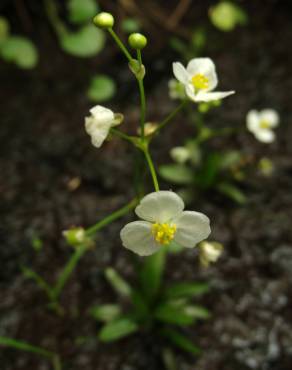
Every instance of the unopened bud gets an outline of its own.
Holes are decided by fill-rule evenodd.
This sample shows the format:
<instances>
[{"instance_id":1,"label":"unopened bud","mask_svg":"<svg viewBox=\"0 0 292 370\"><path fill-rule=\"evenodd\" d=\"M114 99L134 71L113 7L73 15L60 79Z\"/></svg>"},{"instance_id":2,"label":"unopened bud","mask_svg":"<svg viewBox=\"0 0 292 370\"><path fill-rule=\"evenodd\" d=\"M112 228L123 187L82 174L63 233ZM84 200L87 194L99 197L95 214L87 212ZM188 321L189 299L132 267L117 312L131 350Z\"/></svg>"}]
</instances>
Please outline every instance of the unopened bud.
<instances>
[{"instance_id":1,"label":"unopened bud","mask_svg":"<svg viewBox=\"0 0 292 370\"><path fill-rule=\"evenodd\" d=\"M210 263L212 263L216 262L222 253L224 248L222 244L217 242L212 242L202 241L198 246L200 250L199 255L200 262L202 266L207 267L208 267Z\"/></svg>"},{"instance_id":2,"label":"unopened bud","mask_svg":"<svg viewBox=\"0 0 292 370\"><path fill-rule=\"evenodd\" d=\"M144 48L147 44L147 38L143 35L139 33L134 33L129 36L128 41L130 45L133 49L137 49L139 50Z\"/></svg>"},{"instance_id":3,"label":"unopened bud","mask_svg":"<svg viewBox=\"0 0 292 370\"><path fill-rule=\"evenodd\" d=\"M74 228L66 230L63 231L63 235L65 238L68 244L75 247L80 245L81 244L86 242L87 238L85 232L85 230L81 227L77 227L75 228Z\"/></svg>"},{"instance_id":4,"label":"unopened bud","mask_svg":"<svg viewBox=\"0 0 292 370\"><path fill-rule=\"evenodd\" d=\"M112 15L112 14L105 12L101 12L94 17L93 22L96 26L104 29L111 28L113 27L114 23L114 18Z\"/></svg>"}]
</instances>

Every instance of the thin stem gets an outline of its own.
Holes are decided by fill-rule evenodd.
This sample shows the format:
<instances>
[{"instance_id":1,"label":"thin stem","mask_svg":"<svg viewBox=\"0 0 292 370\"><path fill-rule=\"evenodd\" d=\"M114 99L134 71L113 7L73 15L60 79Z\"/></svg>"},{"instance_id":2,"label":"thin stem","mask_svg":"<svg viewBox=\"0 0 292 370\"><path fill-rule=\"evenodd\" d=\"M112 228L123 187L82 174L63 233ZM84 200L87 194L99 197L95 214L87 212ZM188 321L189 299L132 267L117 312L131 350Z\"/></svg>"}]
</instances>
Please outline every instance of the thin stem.
<instances>
[{"instance_id":1,"label":"thin stem","mask_svg":"<svg viewBox=\"0 0 292 370\"><path fill-rule=\"evenodd\" d=\"M126 57L129 61L130 62L132 62L133 58L132 57L126 48L123 43L115 32L112 28L109 28L108 30L112 37Z\"/></svg>"},{"instance_id":2,"label":"thin stem","mask_svg":"<svg viewBox=\"0 0 292 370\"><path fill-rule=\"evenodd\" d=\"M66 283L72 274L76 267L78 262L84 254L85 253L87 249L86 245L80 245L75 251L63 269L60 275L57 280L57 282L53 290L53 295L56 301L59 297Z\"/></svg>"},{"instance_id":3,"label":"thin stem","mask_svg":"<svg viewBox=\"0 0 292 370\"><path fill-rule=\"evenodd\" d=\"M181 104L166 117L158 126L155 131L155 133L159 132L162 128L171 121L182 108L186 105L187 101L188 100L184 100Z\"/></svg>"},{"instance_id":4,"label":"thin stem","mask_svg":"<svg viewBox=\"0 0 292 370\"><path fill-rule=\"evenodd\" d=\"M35 346L23 341L5 337L0 336L0 346L5 346L24 351L29 352L43 356L52 359L55 355L56 354L52 352L44 349L40 347Z\"/></svg>"},{"instance_id":5,"label":"thin stem","mask_svg":"<svg viewBox=\"0 0 292 370\"><path fill-rule=\"evenodd\" d=\"M128 204L116 211L111 214L100 221L98 222L94 225L86 230L86 234L87 236L91 236L93 235L99 230L110 223L127 213L136 206L137 202L137 201L136 197L132 200Z\"/></svg>"},{"instance_id":6,"label":"thin stem","mask_svg":"<svg viewBox=\"0 0 292 370\"><path fill-rule=\"evenodd\" d=\"M148 164L153 181L154 186L155 190L155 191L159 191L159 185L155 169L154 165L149 152L148 149L147 149L143 150L143 151Z\"/></svg>"},{"instance_id":7,"label":"thin stem","mask_svg":"<svg viewBox=\"0 0 292 370\"><path fill-rule=\"evenodd\" d=\"M22 267L22 271L25 277L26 277L35 281L38 286L43 290L44 290L49 298L50 299L52 299L53 291L52 287L37 273L33 270L27 267Z\"/></svg>"},{"instance_id":8,"label":"thin stem","mask_svg":"<svg viewBox=\"0 0 292 370\"><path fill-rule=\"evenodd\" d=\"M112 128L111 129L111 133L112 133L117 136L129 142L133 143L133 138L130 136L124 133L119 130Z\"/></svg>"},{"instance_id":9,"label":"thin stem","mask_svg":"<svg viewBox=\"0 0 292 370\"><path fill-rule=\"evenodd\" d=\"M146 108L146 102L144 84L143 79L139 78L137 78L138 83L139 87L140 96L141 112L140 120L141 134L141 138L143 142L145 136L144 129L145 124ZM142 65L142 60L141 51L139 50L137 50L137 56L140 67L141 69Z\"/></svg>"},{"instance_id":10,"label":"thin stem","mask_svg":"<svg viewBox=\"0 0 292 370\"><path fill-rule=\"evenodd\" d=\"M66 27L64 23L61 20L59 16L58 11L57 4L52 0L44 0L45 9L49 20L56 33L59 37L61 37L68 32Z\"/></svg>"}]
</instances>

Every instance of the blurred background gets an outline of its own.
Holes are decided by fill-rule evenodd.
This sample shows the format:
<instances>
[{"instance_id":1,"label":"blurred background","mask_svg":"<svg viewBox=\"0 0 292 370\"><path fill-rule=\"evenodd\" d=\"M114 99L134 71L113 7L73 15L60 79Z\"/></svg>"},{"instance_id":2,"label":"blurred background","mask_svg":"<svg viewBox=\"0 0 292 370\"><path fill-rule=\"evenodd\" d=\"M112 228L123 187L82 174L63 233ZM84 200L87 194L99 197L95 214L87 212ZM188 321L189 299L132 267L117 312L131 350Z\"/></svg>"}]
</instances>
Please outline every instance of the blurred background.
<instances>
[{"instance_id":1,"label":"blurred background","mask_svg":"<svg viewBox=\"0 0 292 370\"><path fill-rule=\"evenodd\" d=\"M126 144L114 139L98 150L94 148L84 130L84 119L92 105L101 104L125 115L124 131L135 135L139 116L139 97L136 83L123 56L108 35L92 25L91 19L99 10L109 11L115 16L117 33L126 41L129 33L139 31L147 35L148 45L143 54L146 67L147 121L158 122L178 104L169 97L169 81L172 77L172 61L185 63L192 58L208 56L216 63L220 91L235 90L236 94L208 113L205 119L207 126L214 128L235 127L233 135L216 138L209 144L212 151L230 150L242 152L253 170L247 169L235 195L224 196L210 187L191 199L189 204L208 215L212 223L212 239L221 242L226 250L218 263L207 269L201 269L193 250L169 256L165 279L172 281L189 279L209 282L212 291L200 300L211 311L211 318L185 330L203 352L196 358L179 351L175 352L178 370L290 370L292 366L292 300L292 244L291 221L292 217L291 104L292 79L291 74L292 7L289 1L271 0L194 1L76 0L0 0L0 110L1 114L0 179L1 202L0 247L0 335L21 339L46 348L56 348L70 370L154 370L163 369L160 353L164 344L154 336L142 333L109 345L93 341L81 341L85 337L95 338L99 326L88 314L88 308L94 303L106 302L115 298L104 279L103 272L107 266L113 266L131 281L134 277L130 253L120 247L119 231L131 215L114 223L97 235L96 247L85 255L62 295L62 304L69 310L64 317L55 316L45 308L45 297L35 284L24 277L20 267L29 265L52 283L72 252L62 239L61 231L73 225L89 226L127 202L133 195L133 150ZM182 145L195 131L183 114L178 116L160 138L153 143L153 156L158 167L172 162L169 152L174 146ZM267 145L259 142L246 130L246 114L250 109L274 108L281 116L276 142ZM0 348L0 370L50 369L50 363L31 354ZM268 158L272 170L263 172L258 165L262 158ZM162 189L180 189L162 176Z\"/></svg>"}]
</instances>

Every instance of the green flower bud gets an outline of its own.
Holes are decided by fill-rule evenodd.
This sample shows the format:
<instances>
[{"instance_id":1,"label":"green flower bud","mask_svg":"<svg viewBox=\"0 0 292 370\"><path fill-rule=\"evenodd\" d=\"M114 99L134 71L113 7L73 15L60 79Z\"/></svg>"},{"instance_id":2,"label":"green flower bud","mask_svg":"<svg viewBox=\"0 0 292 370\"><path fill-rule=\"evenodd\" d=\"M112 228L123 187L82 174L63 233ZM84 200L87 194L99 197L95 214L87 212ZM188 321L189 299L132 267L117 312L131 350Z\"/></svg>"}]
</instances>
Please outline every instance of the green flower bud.
<instances>
[{"instance_id":1,"label":"green flower bud","mask_svg":"<svg viewBox=\"0 0 292 370\"><path fill-rule=\"evenodd\" d=\"M134 33L129 36L128 41L130 45L133 49L137 49L139 50L144 48L147 44L147 38L143 35L139 33Z\"/></svg>"},{"instance_id":2,"label":"green flower bud","mask_svg":"<svg viewBox=\"0 0 292 370\"><path fill-rule=\"evenodd\" d=\"M102 28L106 29L108 28L112 28L114 24L114 18L112 15L112 14L105 12L101 12L94 17L93 22L96 26Z\"/></svg>"},{"instance_id":3,"label":"green flower bud","mask_svg":"<svg viewBox=\"0 0 292 370\"><path fill-rule=\"evenodd\" d=\"M81 227L77 227L67 230L63 231L63 235L65 238L68 244L75 247L85 242L86 241L86 237L85 230Z\"/></svg>"}]
</instances>

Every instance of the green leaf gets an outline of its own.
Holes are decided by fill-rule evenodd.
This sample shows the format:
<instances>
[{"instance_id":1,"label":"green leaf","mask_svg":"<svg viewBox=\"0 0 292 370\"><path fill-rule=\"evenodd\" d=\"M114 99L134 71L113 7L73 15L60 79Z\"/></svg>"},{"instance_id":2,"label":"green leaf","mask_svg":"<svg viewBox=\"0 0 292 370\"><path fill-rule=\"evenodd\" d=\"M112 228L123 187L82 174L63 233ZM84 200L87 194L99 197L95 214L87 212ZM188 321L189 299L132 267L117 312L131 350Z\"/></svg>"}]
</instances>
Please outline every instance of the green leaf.
<instances>
[{"instance_id":1,"label":"green leaf","mask_svg":"<svg viewBox=\"0 0 292 370\"><path fill-rule=\"evenodd\" d=\"M148 300L151 301L155 298L159 290L161 285L161 281L164 270L165 262L165 252L162 248L158 252L146 258L140 274L140 283L143 291Z\"/></svg>"},{"instance_id":2,"label":"green leaf","mask_svg":"<svg viewBox=\"0 0 292 370\"><path fill-rule=\"evenodd\" d=\"M107 268L105 271L105 275L108 281L111 285L114 290L120 295L123 296L130 297L132 293L132 288L120 275L115 269L111 268Z\"/></svg>"},{"instance_id":3,"label":"green leaf","mask_svg":"<svg viewBox=\"0 0 292 370\"><path fill-rule=\"evenodd\" d=\"M40 252L42 250L43 246L43 241L37 236L33 236L32 241L31 239L32 247L36 252Z\"/></svg>"},{"instance_id":4,"label":"green leaf","mask_svg":"<svg viewBox=\"0 0 292 370\"><path fill-rule=\"evenodd\" d=\"M185 282L187 283L177 283L173 284L166 289L164 293L164 294L167 299L171 299L189 297L194 297L202 295L208 292L209 290L209 285L205 283L191 283Z\"/></svg>"},{"instance_id":5,"label":"green leaf","mask_svg":"<svg viewBox=\"0 0 292 370\"><path fill-rule=\"evenodd\" d=\"M194 174L192 170L186 166L177 164L170 164L168 165L163 165L159 167L159 173L161 177L168 181L178 184L190 184L194 182Z\"/></svg>"},{"instance_id":6,"label":"green leaf","mask_svg":"<svg viewBox=\"0 0 292 370\"><path fill-rule=\"evenodd\" d=\"M203 188L206 189L213 185L220 169L221 157L216 153L210 153L207 157L203 164L203 168L202 169L197 175L195 179L198 184Z\"/></svg>"},{"instance_id":7,"label":"green leaf","mask_svg":"<svg viewBox=\"0 0 292 370\"><path fill-rule=\"evenodd\" d=\"M81 28L78 32L68 33L64 34L61 38L61 45L64 50L70 54L75 56L82 57L90 57L95 55L103 49L105 41L105 36L103 31L97 28L93 25L89 24Z\"/></svg>"},{"instance_id":8,"label":"green leaf","mask_svg":"<svg viewBox=\"0 0 292 370\"><path fill-rule=\"evenodd\" d=\"M68 4L69 18L71 22L79 24L90 20L97 14L99 10L97 4L95 0L69 0Z\"/></svg>"},{"instance_id":9,"label":"green leaf","mask_svg":"<svg viewBox=\"0 0 292 370\"><path fill-rule=\"evenodd\" d=\"M137 316L135 317L142 318L147 317L149 314L149 308L146 299L141 293L141 292L136 289L133 289L131 297L132 303L133 304L135 308L135 312L133 313Z\"/></svg>"},{"instance_id":10,"label":"green leaf","mask_svg":"<svg viewBox=\"0 0 292 370\"><path fill-rule=\"evenodd\" d=\"M226 32L231 31L239 24L241 25L245 25L248 19L246 14L242 8L235 4L229 1L222 1L217 5L211 8L209 13L210 19L214 26L221 30Z\"/></svg>"},{"instance_id":11,"label":"green leaf","mask_svg":"<svg viewBox=\"0 0 292 370\"><path fill-rule=\"evenodd\" d=\"M225 183L220 183L217 187L218 191L219 191L234 201L242 205L243 203L244 205L247 201L247 199L246 197L239 188L234 185L230 183L224 182Z\"/></svg>"},{"instance_id":12,"label":"green leaf","mask_svg":"<svg viewBox=\"0 0 292 370\"><path fill-rule=\"evenodd\" d=\"M91 79L89 90L88 88L87 94L90 99L95 102L102 102L106 101L110 99L115 95L116 91L116 85L113 79L105 75L97 75Z\"/></svg>"},{"instance_id":13,"label":"green leaf","mask_svg":"<svg viewBox=\"0 0 292 370\"><path fill-rule=\"evenodd\" d=\"M35 346L32 345L26 342L9 338L0 336L0 346L5 346L24 351L30 352L41 355L42 356L51 358L55 356L55 354L42 348Z\"/></svg>"},{"instance_id":14,"label":"green leaf","mask_svg":"<svg viewBox=\"0 0 292 370\"><path fill-rule=\"evenodd\" d=\"M104 326L103 327L99 333L99 339L104 342L109 342L117 340L129 335L137 331L138 329L138 325L134 321L127 318L123 318L109 323Z\"/></svg>"},{"instance_id":15,"label":"green leaf","mask_svg":"<svg viewBox=\"0 0 292 370\"><path fill-rule=\"evenodd\" d=\"M239 163L242 157L242 154L238 151L230 151L223 154L222 155L220 161L220 168L223 169L228 169L233 166Z\"/></svg>"},{"instance_id":16,"label":"green leaf","mask_svg":"<svg viewBox=\"0 0 292 370\"><path fill-rule=\"evenodd\" d=\"M175 345L179 348L183 350L192 354L197 355L201 352L199 348L193 344L190 340L180 333L173 329L167 328L160 333L164 336Z\"/></svg>"},{"instance_id":17,"label":"green leaf","mask_svg":"<svg viewBox=\"0 0 292 370\"><path fill-rule=\"evenodd\" d=\"M164 365L166 370L178 370L178 369L174 353L173 352L170 348L164 348L162 352L162 357Z\"/></svg>"},{"instance_id":18,"label":"green leaf","mask_svg":"<svg viewBox=\"0 0 292 370\"><path fill-rule=\"evenodd\" d=\"M37 65L38 59L38 54L37 50L34 45L29 39L22 37L14 36L9 37L1 44L0 53L3 59L8 62L13 62L19 67L25 69L29 69L33 68Z\"/></svg>"},{"instance_id":19,"label":"green leaf","mask_svg":"<svg viewBox=\"0 0 292 370\"><path fill-rule=\"evenodd\" d=\"M139 21L133 18L125 18L127 19L123 20L121 26L123 31L127 33L132 33L136 32L140 30L140 25Z\"/></svg>"},{"instance_id":20,"label":"green leaf","mask_svg":"<svg viewBox=\"0 0 292 370\"><path fill-rule=\"evenodd\" d=\"M201 306L197 305L188 305L184 307L185 314L186 313L195 319L206 319L210 318L210 312L205 308Z\"/></svg>"},{"instance_id":21,"label":"green leaf","mask_svg":"<svg viewBox=\"0 0 292 370\"><path fill-rule=\"evenodd\" d=\"M169 323L170 324L181 325L183 326L192 324L194 322L194 318L186 312L185 312L183 307L181 305L177 305L170 302L171 303L164 303L158 306L154 314L155 318L163 322Z\"/></svg>"},{"instance_id":22,"label":"green leaf","mask_svg":"<svg viewBox=\"0 0 292 370\"><path fill-rule=\"evenodd\" d=\"M0 45L8 38L9 34L9 24L5 17L0 16Z\"/></svg>"},{"instance_id":23,"label":"green leaf","mask_svg":"<svg viewBox=\"0 0 292 370\"><path fill-rule=\"evenodd\" d=\"M91 316L95 319L100 321L109 322L117 319L122 313L121 307L119 305L115 304L105 304L103 305L98 305L91 307L90 312Z\"/></svg>"}]
</instances>

